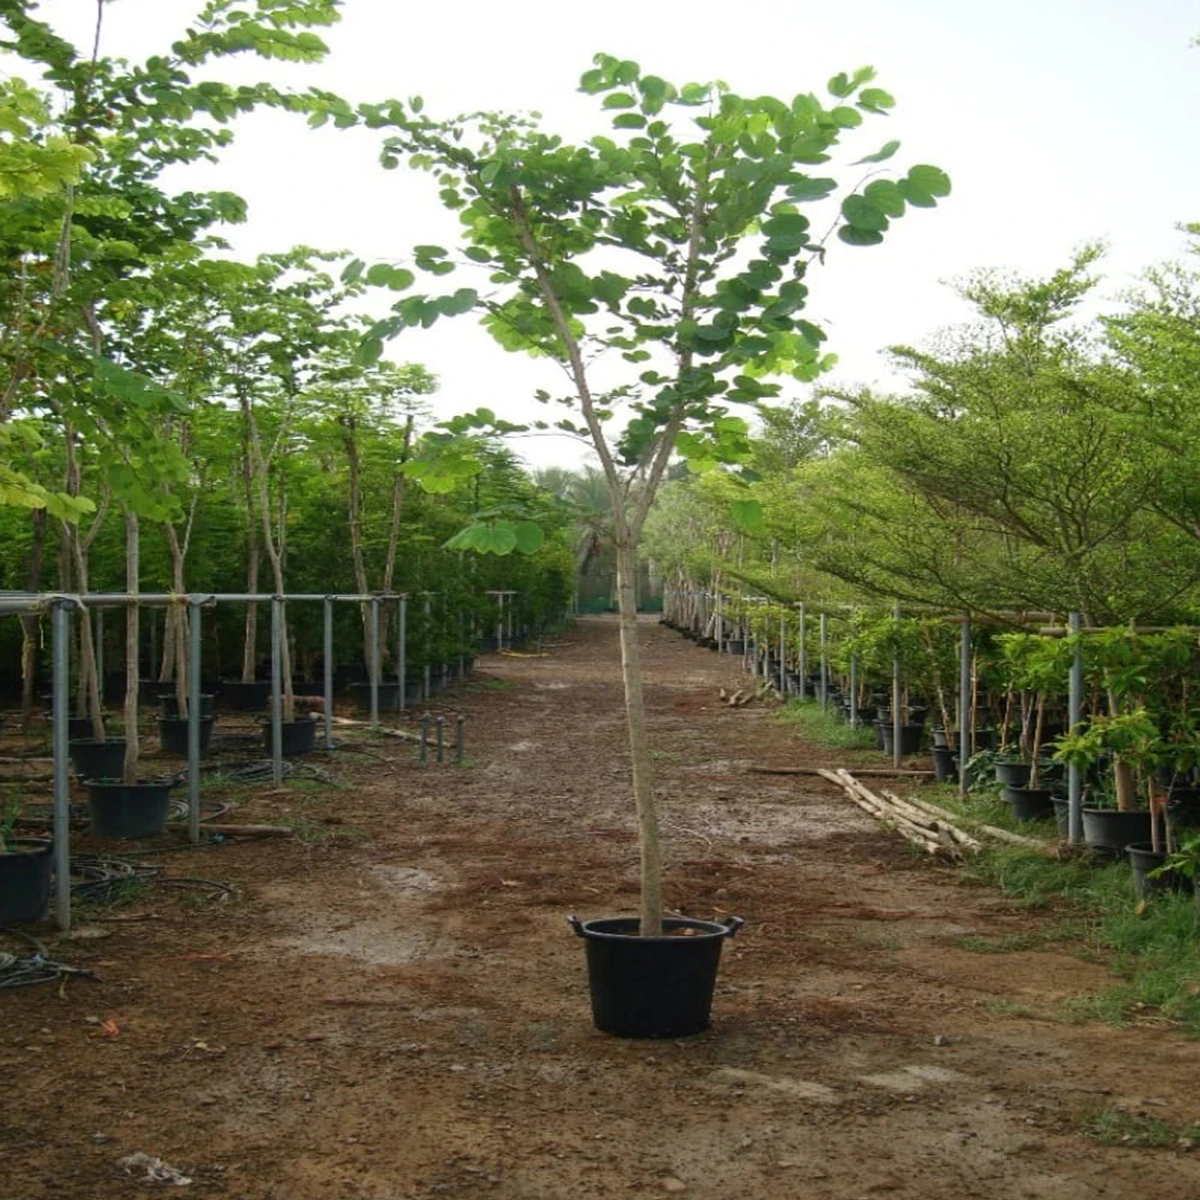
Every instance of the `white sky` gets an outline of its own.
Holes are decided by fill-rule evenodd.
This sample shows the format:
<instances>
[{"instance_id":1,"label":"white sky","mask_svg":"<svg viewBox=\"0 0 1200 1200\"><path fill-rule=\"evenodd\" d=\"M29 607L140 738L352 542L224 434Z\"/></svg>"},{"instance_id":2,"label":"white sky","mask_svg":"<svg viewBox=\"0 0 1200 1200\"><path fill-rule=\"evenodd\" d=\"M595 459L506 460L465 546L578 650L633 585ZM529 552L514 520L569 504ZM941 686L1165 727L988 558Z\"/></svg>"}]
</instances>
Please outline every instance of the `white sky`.
<instances>
[{"instance_id":1,"label":"white sky","mask_svg":"<svg viewBox=\"0 0 1200 1200\"><path fill-rule=\"evenodd\" d=\"M1183 253L1177 222L1200 219L1200 50L1189 44L1200 31L1200 6L1180 0L830 0L691 0L612 0L588 5L561 0L461 0L413 5L394 0L346 0L341 24L321 33L333 51L323 66L300 67L248 61L218 68L221 76L325 88L357 101L421 94L434 117L477 108L539 110L547 126L575 140L609 129L596 100L576 93L577 80L598 50L629 58L677 83L718 77L743 94L823 93L830 75L870 63L898 101L893 117L869 120L843 143L847 163L895 136L903 142L895 164L934 163L949 172L955 192L935 210L909 210L878 248L860 249L833 243L826 267L811 271L809 317L825 327L841 363L828 382L890 382L881 347L919 342L966 313L944 282L986 265L1042 274L1058 268L1079 243L1100 237L1110 244L1103 295L1114 296L1148 265ZM308 130L297 118L258 113L237 123L238 141L217 169L195 169L177 184L237 191L250 202L250 223L226 232L241 256L303 243L373 258L402 259L412 243L449 244L456 222L439 208L429 175L407 171L384 172L375 161L378 134ZM422 332L408 331L386 351L393 360L423 362L440 376L439 412L486 404L513 420L546 413L527 399L536 387L561 392L563 379L554 366L502 351L466 316ZM102 52L136 59L160 51L185 27L201 0L115 0L106 9ZM45 0L39 14L79 44L89 44L94 0ZM522 440L516 447L533 465L580 462L581 450L568 439Z\"/></svg>"}]
</instances>

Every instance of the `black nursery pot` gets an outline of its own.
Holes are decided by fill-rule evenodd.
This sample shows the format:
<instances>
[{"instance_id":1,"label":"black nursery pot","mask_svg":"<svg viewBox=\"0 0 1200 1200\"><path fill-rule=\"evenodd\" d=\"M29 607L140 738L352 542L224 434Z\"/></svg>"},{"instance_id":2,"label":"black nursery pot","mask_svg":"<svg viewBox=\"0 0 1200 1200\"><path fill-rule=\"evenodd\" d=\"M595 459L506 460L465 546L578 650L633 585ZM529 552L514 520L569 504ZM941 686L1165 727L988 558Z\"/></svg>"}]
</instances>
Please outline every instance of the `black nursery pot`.
<instances>
[{"instance_id":1,"label":"black nursery pot","mask_svg":"<svg viewBox=\"0 0 1200 1200\"><path fill-rule=\"evenodd\" d=\"M309 716L282 722L282 754L289 757L314 750L317 724L315 716ZM265 747L268 753L272 753L272 723L270 719L266 719L261 722Z\"/></svg>"},{"instance_id":2,"label":"black nursery pot","mask_svg":"<svg viewBox=\"0 0 1200 1200\"><path fill-rule=\"evenodd\" d=\"M164 695L159 698L160 714L161 718L175 719L180 717L178 698L174 695ZM212 718L214 709L214 696L210 694L200 694L200 714L202 718Z\"/></svg>"},{"instance_id":3,"label":"black nursery pot","mask_svg":"<svg viewBox=\"0 0 1200 1200\"><path fill-rule=\"evenodd\" d=\"M1054 809L1052 801L1052 794L1049 789L1009 786L1002 788L1002 795L1011 805L1014 818L1018 821L1023 822L1048 818L1054 815Z\"/></svg>"},{"instance_id":4,"label":"black nursery pot","mask_svg":"<svg viewBox=\"0 0 1200 1200\"><path fill-rule=\"evenodd\" d=\"M920 749L924 726L917 724L907 724L900 727L900 754L905 755L916 754ZM882 748L885 753L893 753L894 729L890 719L877 725L882 743Z\"/></svg>"},{"instance_id":5,"label":"black nursery pot","mask_svg":"<svg viewBox=\"0 0 1200 1200\"><path fill-rule=\"evenodd\" d=\"M957 782L958 778L957 759L956 751L948 747L934 746L932 752L936 782L940 783Z\"/></svg>"},{"instance_id":6,"label":"black nursery pot","mask_svg":"<svg viewBox=\"0 0 1200 1200\"><path fill-rule=\"evenodd\" d=\"M1083 831L1086 844L1100 854L1114 858L1120 857L1128 845L1135 843L1149 843L1151 839L1150 813L1146 810L1126 812L1110 809L1084 807L1082 811Z\"/></svg>"},{"instance_id":7,"label":"black nursery pot","mask_svg":"<svg viewBox=\"0 0 1200 1200\"><path fill-rule=\"evenodd\" d=\"M165 829L169 812L169 793L176 781L172 779L145 781L129 784L114 780L87 779L83 782L87 790L91 830L96 836L115 839L137 839L159 834Z\"/></svg>"},{"instance_id":8,"label":"black nursery pot","mask_svg":"<svg viewBox=\"0 0 1200 1200\"><path fill-rule=\"evenodd\" d=\"M114 739L100 740L88 737L68 741L68 752L76 774L85 779L120 778L123 771L126 743L125 739Z\"/></svg>"},{"instance_id":9,"label":"black nursery pot","mask_svg":"<svg viewBox=\"0 0 1200 1200\"><path fill-rule=\"evenodd\" d=\"M9 852L0 854L0 926L43 920L48 910L53 859L53 845L48 839L34 838L22 838L9 840Z\"/></svg>"},{"instance_id":10,"label":"black nursery pot","mask_svg":"<svg viewBox=\"0 0 1200 1200\"><path fill-rule=\"evenodd\" d=\"M177 717L161 717L158 721L161 748L167 752L184 756L189 754L189 719ZM211 715L200 717L199 742L200 753L204 753L210 743L215 719Z\"/></svg>"},{"instance_id":11,"label":"black nursery pot","mask_svg":"<svg viewBox=\"0 0 1200 1200\"><path fill-rule=\"evenodd\" d=\"M232 711L255 712L264 710L268 705L271 694L271 681L267 680L244 681L227 680L221 682L220 691L224 706Z\"/></svg>"},{"instance_id":12,"label":"black nursery pot","mask_svg":"<svg viewBox=\"0 0 1200 1200\"><path fill-rule=\"evenodd\" d=\"M380 682L378 686L378 711L383 712L397 712L400 706L400 687L398 681ZM358 711L362 714L369 714L371 710L371 687L369 683L357 682L350 685L350 691L353 697Z\"/></svg>"},{"instance_id":13,"label":"black nursery pot","mask_svg":"<svg viewBox=\"0 0 1200 1200\"><path fill-rule=\"evenodd\" d=\"M1152 843L1131 843L1126 849L1132 869L1135 892L1140 897L1167 891L1186 891L1191 885L1191 880L1170 870L1153 877L1149 873L1165 865L1167 855L1164 851L1154 851Z\"/></svg>"},{"instance_id":14,"label":"black nursery pot","mask_svg":"<svg viewBox=\"0 0 1200 1200\"><path fill-rule=\"evenodd\" d=\"M581 922L572 916L569 920L577 935L585 939L590 992L594 1024L601 1031L632 1038L681 1037L699 1033L709 1026L712 998L723 939L734 935L744 922L732 917L729 924L672 917L663 921L664 930L695 930L691 935L640 937L638 918L617 918Z\"/></svg>"}]
</instances>

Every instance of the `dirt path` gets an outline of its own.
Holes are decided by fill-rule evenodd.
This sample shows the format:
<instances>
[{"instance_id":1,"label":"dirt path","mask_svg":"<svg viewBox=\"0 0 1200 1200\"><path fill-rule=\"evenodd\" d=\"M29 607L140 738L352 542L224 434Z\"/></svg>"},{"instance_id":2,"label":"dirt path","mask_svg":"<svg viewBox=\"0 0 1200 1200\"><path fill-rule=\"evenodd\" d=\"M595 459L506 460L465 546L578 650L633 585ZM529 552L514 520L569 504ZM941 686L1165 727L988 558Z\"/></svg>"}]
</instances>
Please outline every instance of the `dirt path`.
<instances>
[{"instance_id":1,"label":"dirt path","mask_svg":"<svg viewBox=\"0 0 1200 1200\"><path fill-rule=\"evenodd\" d=\"M979 954L962 947L964 937L1027 932L1033 919L914 854L818 780L747 775L750 762L829 761L801 749L767 711L719 707L716 690L737 683L736 666L648 622L644 631L651 733L670 842L669 903L691 915L740 914L748 925L726 948L710 1032L678 1042L618 1041L591 1029L582 951L563 917L613 915L634 909L636 858L626 781L615 623L592 619L542 657L484 659L482 678L447 701L468 715L468 767L419 767L405 742L381 738L325 764L353 785L341 791L257 788L244 795L236 820L297 820L306 840L143 848L174 873L234 883L240 898L217 905L185 889L149 888L122 909L97 909L77 940L50 937L55 957L97 969L104 980L0 992L0 1197L11 1200L106 1200L159 1192L253 1200L415 1200L443 1196L576 1200L644 1193L727 1199L1082 1200L1108 1196L1192 1200L1200 1195L1200 1152L1104 1146L1080 1132L1088 1113L1119 1108L1179 1123L1200 1119L1196 1045L1154 1025L1122 1031L1052 1019L1060 999L1104 985L1105 968L1056 951ZM190 1176L186 1190L124 1174L117 1161L141 1151Z\"/></svg>"}]
</instances>

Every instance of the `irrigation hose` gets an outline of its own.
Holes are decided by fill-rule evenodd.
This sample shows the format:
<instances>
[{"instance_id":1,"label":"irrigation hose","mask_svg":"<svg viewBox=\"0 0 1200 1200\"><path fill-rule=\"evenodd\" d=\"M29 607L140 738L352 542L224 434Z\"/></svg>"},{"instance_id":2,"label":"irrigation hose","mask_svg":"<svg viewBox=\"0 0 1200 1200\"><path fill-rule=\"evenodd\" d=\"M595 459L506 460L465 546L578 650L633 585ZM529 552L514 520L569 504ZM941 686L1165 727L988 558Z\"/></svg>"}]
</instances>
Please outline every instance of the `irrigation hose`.
<instances>
[{"instance_id":1,"label":"irrigation hose","mask_svg":"<svg viewBox=\"0 0 1200 1200\"><path fill-rule=\"evenodd\" d=\"M49 959L46 947L37 938L18 930L0 926L0 934L21 940L31 947L33 952L25 955L19 955L8 952L0 952L0 989L23 987L53 982L66 975L76 975L96 981L98 977L94 972Z\"/></svg>"}]
</instances>

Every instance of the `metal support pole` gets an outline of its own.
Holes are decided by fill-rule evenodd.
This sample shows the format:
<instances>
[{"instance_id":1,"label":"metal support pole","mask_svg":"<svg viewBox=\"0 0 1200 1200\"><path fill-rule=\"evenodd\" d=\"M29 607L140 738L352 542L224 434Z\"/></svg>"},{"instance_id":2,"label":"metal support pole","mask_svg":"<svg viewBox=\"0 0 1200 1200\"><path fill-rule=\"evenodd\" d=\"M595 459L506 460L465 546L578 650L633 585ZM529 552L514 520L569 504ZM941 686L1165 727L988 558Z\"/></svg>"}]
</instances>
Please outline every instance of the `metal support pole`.
<instances>
[{"instance_id":1,"label":"metal support pole","mask_svg":"<svg viewBox=\"0 0 1200 1200\"><path fill-rule=\"evenodd\" d=\"M965 614L962 623L960 642L959 717L959 794L965 796L967 792L967 765L970 755L973 736L971 706L971 672L970 665L972 636L969 618ZM951 744L947 737L947 745Z\"/></svg>"},{"instance_id":2,"label":"metal support pole","mask_svg":"<svg viewBox=\"0 0 1200 1200\"><path fill-rule=\"evenodd\" d=\"M445 734L445 719L443 715L439 714L436 718L435 722L436 744L436 761L440 764L444 763Z\"/></svg>"},{"instance_id":3,"label":"metal support pole","mask_svg":"<svg viewBox=\"0 0 1200 1200\"><path fill-rule=\"evenodd\" d=\"M1069 614L1069 628L1076 641L1069 679L1068 714L1068 733L1075 733L1082 716L1083 684L1083 664L1082 647L1078 639L1082 623L1081 613L1073 612ZM1082 814L1082 771L1076 763L1070 763L1068 771L1068 794L1069 812L1068 835L1070 844L1075 845L1083 843Z\"/></svg>"},{"instance_id":4,"label":"metal support pole","mask_svg":"<svg viewBox=\"0 0 1200 1200\"><path fill-rule=\"evenodd\" d=\"M849 678L850 700L849 722L852 728L857 728L859 723L858 704L858 655L852 653L849 664Z\"/></svg>"},{"instance_id":5,"label":"metal support pole","mask_svg":"<svg viewBox=\"0 0 1200 1200\"><path fill-rule=\"evenodd\" d=\"M819 622L820 669L819 692L820 705L823 712L827 710L828 704L828 660L827 656L828 620L827 613L821 612Z\"/></svg>"},{"instance_id":6,"label":"metal support pole","mask_svg":"<svg viewBox=\"0 0 1200 1200\"><path fill-rule=\"evenodd\" d=\"M370 690L370 725L373 730L379 729L379 684L381 669L379 637L379 597L373 597L368 608L368 630L370 649L369 676Z\"/></svg>"},{"instance_id":7,"label":"metal support pole","mask_svg":"<svg viewBox=\"0 0 1200 1200\"><path fill-rule=\"evenodd\" d=\"M722 602L723 598L720 592L715 593L714 605L716 617L715 624L717 647L718 654L723 653L725 649L723 603Z\"/></svg>"},{"instance_id":8,"label":"metal support pole","mask_svg":"<svg viewBox=\"0 0 1200 1200\"><path fill-rule=\"evenodd\" d=\"M799 617L798 648L798 669L800 684L800 690L799 695L802 700L807 698L808 690L808 668L806 638L806 606L804 602L798 603Z\"/></svg>"},{"instance_id":9,"label":"metal support pole","mask_svg":"<svg viewBox=\"0 0 1200 1200\"><path fill-rule=\"evenodd\" d=\"M456 730L455 763L462 766L464 759L465 742L464 717L461 713L456 716Z\"/></svg>"},{"instance_id":10,"label":"metal support pole","mask_svg":"<svg viewBox=\"0 0 1200 1200\"><path fill-rule=\"evenodd\" d=\"M323 644L324 708L325 750L333 750L333 645L334 601L328 595L324 600Z\"/></svg>"},{"instance_id":11,"label":"metal support pole","mask_svg":"<svg viewBox=\"0 0 1200 1200\"><path fill-rule=\"evenodd\" d=\"M424 765L427 761L427 747L430 723L431 719L430 714L427 712L422 715L420 722L419 761Z\"/></svg>"},{"instance_id":12,"label":"metal support pole","mask_svg":"<svg viewBox=\"0 0 1200 1200\"><path fill-rule=\"evenodd\" d=\"M200 842L200 739L202 723L201 700L201 604L191 600L186 610L189 622L188 709L188 830L189 841L194 844Z\"/></svg>"},{"instance_id":13,"label":"metal support pole","mask_svg":"<svg viewBox=\"0 0 1200 1200\"><path fill-rule=\"evenodd\" d=\"M398 671L400 686L400 707L403 712L407 707L407 595L402 595L399 599L398 632Z\"/></svg>"},{"instance_id":14,"label":"metal support pole","mask_svg":"<svg viewBox=\"0 0 1200 1200\"><path fill-rule=\"evenodd\" d=\"M779 623L779 651L778 655L779 687L780 695L786 698L788 694L788 687L786 663L786 653L787 649L786 638L786 615L781 611Z\"/></svg>"},{"instance_id":15,"label":"metal support pole","mask_svg":"<svg viewBox=\"0 0 1200 1200\"><path fill-rule=\"evenodd\" d=\"M53 605L52 622L53 804L53 850L55 865L54 919L59 929L65 931L70 928L70 828L68 768L69 658L70 632L68 602L60 601Z\"/></svg>"},{"instance_id":16,"label":"metal support pole","mask_svg":"<svg viewBox=\"0 0 1200 1200\"><path fill-rule=\"evenodd\" d=\"M271 726L272 779L275 786L281 786L283 778L282 759L282 746L283 702L281 657L284 602L281 596L273 596L271 602L271 675L272 687Z\"/></svg>"},{"instance_id":17,"label":"metal support pole","mask_svg":"<svg viewBox=\"0 0 1200 1200\"><path fill-rule=\"evenodd\" d=\"M892 700L893 758L893 766L898 768L901 761L901 747L903 720L901 700L902 692L902 666L898 649L893 661ZM893 618L897 625L898 635L898 624L901 618L901 609L898 603L893 608Z\"/></svg>"},{"instance_id":18,"label":"metal support pole","mask_svg":"<svg viewBox=\"0 0 1200 1200\"><path fill-rule=\"evenodd\" d=\"M497 651L502 650L504 646L504 592L497 592L497 618L496 635Z\"/></svg>"},{"instance_id":19,"label":"metal support pole","mask_svg":"<svg viewBox=\"0 0 1200 1200\"><path fill-rule=\"evenodd\" d=\"M466 675L466 659L465 614L460 608L458 614L458 679L464 679Z\"/></svg>"}]
</instances>

